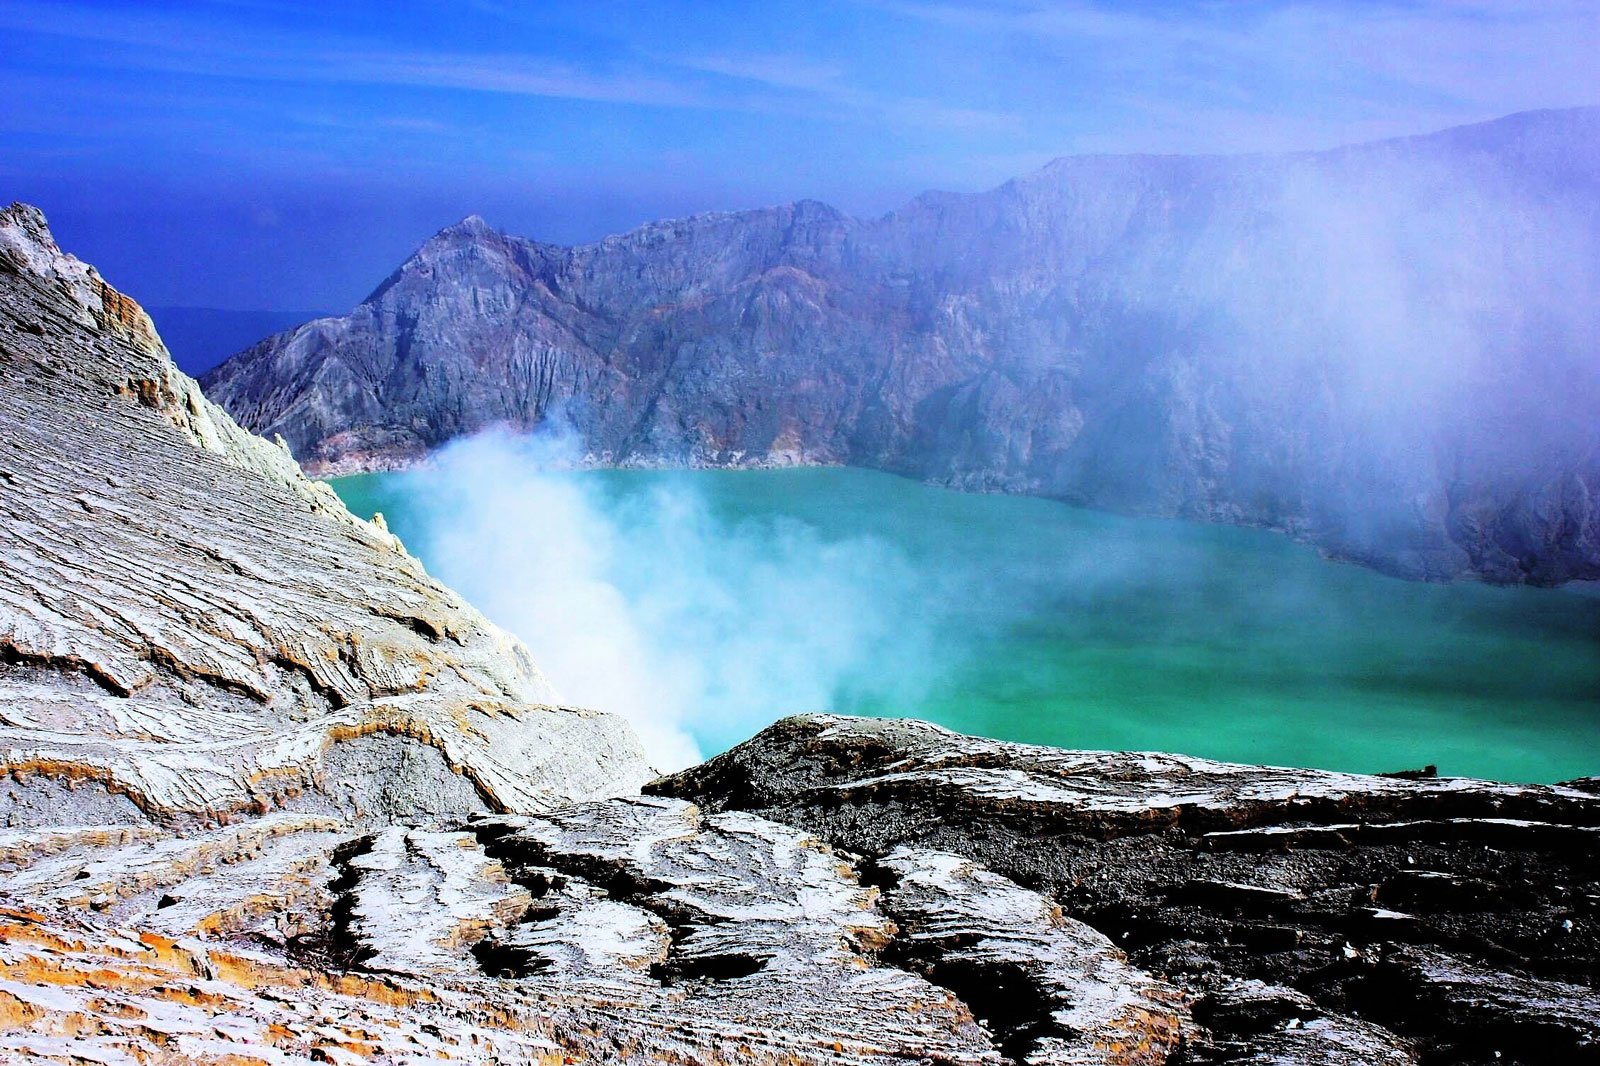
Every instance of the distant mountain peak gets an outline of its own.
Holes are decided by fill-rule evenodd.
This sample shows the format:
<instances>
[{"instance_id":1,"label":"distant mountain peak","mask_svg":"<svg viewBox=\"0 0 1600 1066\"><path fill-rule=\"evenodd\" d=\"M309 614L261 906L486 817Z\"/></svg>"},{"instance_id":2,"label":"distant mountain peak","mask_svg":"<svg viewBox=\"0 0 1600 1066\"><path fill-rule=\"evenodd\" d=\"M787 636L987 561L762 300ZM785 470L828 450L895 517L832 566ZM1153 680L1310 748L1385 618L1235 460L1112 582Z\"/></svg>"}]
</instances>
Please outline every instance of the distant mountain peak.
<instances>
[{"instance_id":1,"label":"distant mountain peak","mask_svg":"<svg viewBox=\"0 0 1600 1066\"><path fill-rule=\"evenodd\" d=\"M498 230L491 226L481 215L474 213L441 230L436 236L440 237L453 236L473 236L498 234Z\"/></svg>"},{"instance_id":2,"label":"distant mountain peak","mask_svg":"<svg viewBox=\"0 0 1600 1066\"><path fill-rule=\"evenodd\" d=\"M1289 155L1068 157L990 192L930 194L880 219L854 220L815 200L657 222L570 249L497 233L475 216L441 232L374 293L361 313L257 347L206 378L211 394L255 430L281 434L320 472L416 461L441 443L491 424L535 427L559 409L598 461L738 465L810 462L876 466L957 486L1031 492L1121 511L1211 518L1284 529L1333 553L1414 577L1475 576L1546 584L1600 576L1600 515L1593 412L1600 400L1590 338L1600 333L1593 283L1600 170L1591 109L1523 115L1410 139Z\"/></svg>"}]
</instances>

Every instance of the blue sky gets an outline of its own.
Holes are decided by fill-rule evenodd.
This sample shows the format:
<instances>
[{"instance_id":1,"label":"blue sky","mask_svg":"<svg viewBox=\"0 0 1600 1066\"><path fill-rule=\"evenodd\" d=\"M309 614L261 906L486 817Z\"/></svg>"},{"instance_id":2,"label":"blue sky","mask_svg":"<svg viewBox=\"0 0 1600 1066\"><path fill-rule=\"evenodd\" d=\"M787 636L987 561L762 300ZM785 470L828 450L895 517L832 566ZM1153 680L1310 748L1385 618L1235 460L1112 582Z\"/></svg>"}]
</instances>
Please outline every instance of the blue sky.
<instances>
[{"instance_id":1,"label":"blue sky","mask_svg":"<svg viewBox=\"0 0 1600 1066\"><path fill-rule=\"evenodd\" d=\"M465 0L433 4L374 0L96 3L0 2L1 199L29 199L48 211L60 239L145 303L281 309L343 309L359 299L431 231L473 211L508 230L562 243L592 239L658 217L816 197L861 214L889 210L924 188L984 189L1066 153L1246 151L1312 148L1475 121L1529 108L1600 103L1600 2L1372 0L1219 3L972 0L771 0L767 3Z\"/></svg>"}]
</instances>

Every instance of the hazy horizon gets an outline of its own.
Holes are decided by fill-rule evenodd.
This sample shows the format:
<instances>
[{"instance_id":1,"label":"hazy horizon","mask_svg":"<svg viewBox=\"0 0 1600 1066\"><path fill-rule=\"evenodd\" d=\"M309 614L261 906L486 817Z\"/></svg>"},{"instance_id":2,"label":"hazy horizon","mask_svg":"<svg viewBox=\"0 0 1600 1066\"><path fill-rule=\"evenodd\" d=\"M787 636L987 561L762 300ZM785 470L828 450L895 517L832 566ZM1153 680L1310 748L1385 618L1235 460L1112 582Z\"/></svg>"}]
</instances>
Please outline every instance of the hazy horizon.
<instances>
[{"instance_id":1,"label":"hazy horizon","mask_svg":"<svg viewBox=\"0 0 1600 1066\"><path fill-rule=\"evenodd\" d=\"M481 211L470 211L465 215L447 218L419 237L414 246L395 262L397 266L442 231L475 217L480 218L496 231L556 246L575 247L599 243L610 237L623 235L653 223L677 221L705 215L736 214L778 207L797 202L828 202L801 195L793 200L726 208L716 207L678 215L665 215L644 219L623 229L611 230L580 239L565 242L547 239L538 234L520 232L501 225ZM364 291L362 296L344 306L315 311L307 311L284 308L231 307L177 302L147 306L153 315L161 311L202 311L238 315L269 315L300 314L309 318L344 314L370 294ZM1471 123L1336 145L1323 149L1305 149L1309 153L1340 150L1428 136L1457 129L1491 125L1504 120L1545 112L1600 110L1600 104L1585 104L1564 108L1545 108L1510 113ZM1054 157L1032 170L1009 177L994 185L972 190L954 190L929 187L880 212L850 212L828 203L833 208L858 219L869 219L891 215L915 202L920 196L944 194L969 195L984 193L1048 168L1053 163L1075 157L1070 154ZM1298 154L1295 150L1273 152L1166 153L1172 155L1265 156ZM387 273L374 278L371 289L381 284ZM1083 158L1119 153L1082 153ZM1160 155L1164 153L1125 153L1131 155Z\"/></svg>"},{"instance_id":2,"label":"hazy horizon","mask_svg":"<svg viewBox=\"0 0 1600 1066\"><path fill-rule=\"evenodd\" d=\"M64 5L17 1L0 10L9 50L0 117L11 147L0 168L3 196L43 207L62 241L145 304L256 310L351 306L433 231L474 212L510 232L562 244L579 243L658 219L816 198L857 216L883 213L932 188L966 193L992 187L1064 154L1313 150L1485 121L1520 111L1588 105L1600 98L1590 43L1600 37L1600 12L1585 4L1359 2L1155 3L845 0L767 5L755 20L736 5L551 3L535 9L482 1L457 9L351 3L309 12L278 4L84 2Z\"/></svg>"}]
</instances>

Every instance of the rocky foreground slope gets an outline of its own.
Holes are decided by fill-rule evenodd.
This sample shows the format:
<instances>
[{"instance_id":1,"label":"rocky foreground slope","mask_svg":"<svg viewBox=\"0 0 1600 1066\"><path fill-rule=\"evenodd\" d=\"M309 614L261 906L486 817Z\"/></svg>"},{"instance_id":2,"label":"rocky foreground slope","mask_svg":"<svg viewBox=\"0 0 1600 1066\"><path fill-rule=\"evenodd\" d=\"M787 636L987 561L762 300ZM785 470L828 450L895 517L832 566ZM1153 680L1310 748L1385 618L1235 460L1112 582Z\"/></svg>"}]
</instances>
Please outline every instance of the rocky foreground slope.
<instances>
[{"instance_id":1,"label":"rocky foreground slope","mask_svg":"<svg viewBox=\"0 0 1600 1066\"><path fill-rule=\"evenodd\" d=\"M951 990L882 956L897 929L879 891L815 836L770 821L636 795L649 772L628 727L610 716L561 707L521 647L429 577L388 532L350 516L328 489L305 480L283 448L243 433L174 369L142 310L55 246L38 211L15 204L0 219L0 693L0 1060L94 1062L474 1061L999 1062L994 1038ZM1189 1024L1181 997L1088 928L1062 923L1047 900L997 880L974 919L1031 938L1033 955L1096 994L1070 1047L1084 1061L1162 1061Z\"/></svg>"},{"instance_id":2,"label":"rocky foreground slope","mask_svg":"<svg viewBox=\"0 0 1600 1066\"><path fill-rule=\"evenodd\" d=\"M40 785L0 790L0 823L19 824L233 815L273 806L382 822L403 792L409 818L423 796L445 817L477 810L535 810L571 799L626 791L650 776L633 734L620 719L562 707L524 649L437 581L382 528L352 517L328 487L306 480L284 449L243 432L172 365L143 312L86 266L56 250L39 212L17 204L0 215L0 378L0 714L0 765L15 777L37 773Z\"/></svg>"},{"instance_id":3,"label":"rocky foreground slope","mask_svg":"<svg viewBox=\"0 0 1600 1066\"><path fill-rule=\"evenodd\" d=\"M1379 778L1225 765L1169 756L1066 752L978 741L924 725L819 717L791 719L708 764L637 790L647 771L626 727L608 716L559 707L520 647L427 576L384 530L352 518L326 490L303 480L282 448L245 435L174 371L139 308L54 246L37 211L14 205L0 222L0 705L0 1061L95 1063L476 1062L1098 1064L1532 1064L1600 1061L1596 870L1600 798L1585 789Z\"/></svg>"},{"instance_id":4,"label":"rocky foreground slope","mask_svg":"<svg viewBox=\"0 0 1600 1066\"><path fill-rule=\"evenodd\" d=\"M562 248L499 233L475 217L439 233L348 315L313 321L252 347L205 377L205 390L250 430L282 434L310 469L322 472L413 462L441 443L493 423L570 425L592 461L603 463L842 463L879 468L960 487L1036 493L1115 510L1265 525L1402 576L1551 584L1600 576L1600 276L1600 109L1534 113L1417 138L1284 157L1068 157L986 194L930 194L879 220L855 220L817 203L657 223L592 245Z\"/></svg>"},{"instance_id":5,"label":"rocky foreground slope","mask_svg":"<svg viewBox=\"0 0 1600 1066\"><path fill-rule=\"evenodd\" d=\"M884 890L902 933L884 954L959 992L1017 1058L1047 1060L1086 994L988 927L967 923L947 895L950 885L993 879L1051 900L1068 916L1104 933L1139 966L1181 991L1192 1020L1184 1063L1600 1063L1600 783L1592 779L1562 787L1522 788L1415 774L1381 777L1234 765L1173 755L1066 751L964 737L925 723L809 716L782 721L721 757L646 786L649 793L696 801L703 809L780 819L855 855L866 880Z\"/></svg>"}]
</instances>

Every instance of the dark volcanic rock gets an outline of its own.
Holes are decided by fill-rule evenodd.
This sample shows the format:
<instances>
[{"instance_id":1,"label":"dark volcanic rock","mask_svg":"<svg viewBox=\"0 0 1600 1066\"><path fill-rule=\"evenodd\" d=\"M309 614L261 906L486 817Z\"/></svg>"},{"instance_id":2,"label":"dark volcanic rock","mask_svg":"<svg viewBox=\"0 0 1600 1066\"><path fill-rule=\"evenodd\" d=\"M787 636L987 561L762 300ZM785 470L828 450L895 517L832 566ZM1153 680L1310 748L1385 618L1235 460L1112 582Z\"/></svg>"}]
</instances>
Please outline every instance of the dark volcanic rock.
<instances>
[{"instance_id":1,"label":"dark volcanic rock","mask_svg":"<svg viewBox=\"0 0 1600 1066\"><path fill-rule=\"evenodd\" d=\"M905 849L958 853L1058 902L1067 916L1099 929L1141 966L1196 995L1195 1018L1212 1032L1189 1049L1196 1062L1410 1062L1414 1053L1430 1064L1600 1062L1600 797L1566 787L1510 786L1453 778L1406 779L1234 765L1172 755L1065 751L973 739L918 722L808 716L784 720L721 757L648 786L646 791L689 799L710 810L741 810L808 829L833 844L896 868Z\"/></svg>"},{"instance_id":2,"label":"dark volcanic rock","mask_svg":"<svg viewBox=\"0 0 1600 1066\"><path fill-rule=\"evenodd\" d=\"M983 195L929 194L880 220L854 220L816 202L658 223L590 245L566 249L496 233L477 217L440 232L348 316L315 320L246 350L205 379L206 391L249 429L282 434L311 471L326 472L410 462L449 439L495 423L531 428L560 414L594 462L736 464L819 462L876 467L965 488L1036 493L1104 508L1270 526L1402 576L1544 583L1600 577L1600 359L1600 151L1600 109L1532 113L1419 138L1286 157L1070 157Z\"/></svg>"}]
</instances>

